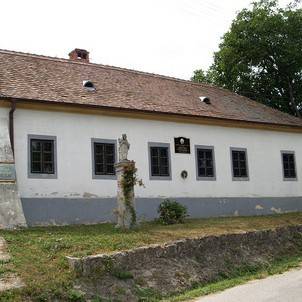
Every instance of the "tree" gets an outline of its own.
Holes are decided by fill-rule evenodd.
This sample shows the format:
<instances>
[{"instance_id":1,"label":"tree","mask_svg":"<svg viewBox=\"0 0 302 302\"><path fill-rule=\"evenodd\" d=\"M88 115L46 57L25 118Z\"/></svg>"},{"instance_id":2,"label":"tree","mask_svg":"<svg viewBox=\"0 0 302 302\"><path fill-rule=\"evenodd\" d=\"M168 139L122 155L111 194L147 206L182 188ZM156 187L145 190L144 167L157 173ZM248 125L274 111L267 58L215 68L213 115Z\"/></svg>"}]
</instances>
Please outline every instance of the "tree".
<instances>
[{"instance_id":1,"label":"tree","mask_svg":"<svg viewBox=\"0 0 302 302\"><path fill-rule=\"evenodd\" d=\"M206 73L201 70L195 71L192 80L208 82L226 88L280 110L302 117L302 9L298 7L300 1L296 1L285 8L280 8L277 0L262 0L252 4L252 9L244 9L240 12L232 23L230 30L224 35L218 51L214 55L214 62Z\"/></svg>"},{"instance_id":2,"label":"tree","mask_svg":"<svg viewBox=\"0 0 302 302\"><path fill-rule=\"evenodd\" d=\"M208 79L208 75L207 72L206 72L202 69L197 69L199 70L195 70L193 76L191 78L192 81L201 83L204 82L211 83L210 79Z\"/></svg>"}]
</instances>

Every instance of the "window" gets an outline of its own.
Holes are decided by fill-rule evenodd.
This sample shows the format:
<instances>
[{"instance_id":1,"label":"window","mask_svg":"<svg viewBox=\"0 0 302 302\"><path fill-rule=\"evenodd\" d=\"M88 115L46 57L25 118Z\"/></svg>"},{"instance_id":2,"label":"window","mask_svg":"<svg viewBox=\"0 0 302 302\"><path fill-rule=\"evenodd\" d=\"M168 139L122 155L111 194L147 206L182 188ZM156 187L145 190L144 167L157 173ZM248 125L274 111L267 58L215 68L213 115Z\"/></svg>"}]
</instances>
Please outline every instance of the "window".
<instances>
[{"instance_id":1,"label":"window","mask_svg":"<svg viewBox=\"0 0 302 302\"><path fill-rule=\"evenodd\" d=\"M209 97L204 96L200 96L199 98L201 102L205 102L204 103L209 105L210 103L211 105L211 101Z\"/></svg>"},{"instance_id":2,"label":"window","mask_svg":"<svg viewBox=\"0 0 302 302\"><path fill-rule=\"evenodd\" d=\"M195 146L196 161L197 169L197 180L215 180L215 168L214 151L214 147L210 146Z\"/></svg>"},{"instance_id":3,"label":"window","mask_svg":"<svg viewBox=\"0 0 302 302\"><path fill-rule=\"evenodd\" d=\"M295 180L297 179L296 170L295 160L295 156L294 152L290 151L281 151L283 168L283 174L284 180Z\"/></svg>"},{"instance_id":4,"label":"window","mask_svg":"<svg viewBox=\"0 0 302 302\"><path fill-rule=\"evenodd\" d=\"M232 171L233 175L233 180L248 180L248 172L247 157L247 153L246 149L236 148L231 148Z\"/></svg>"},{"instance_id":5,"label":"window","mask_svg":"<svg viewBox=\"0 0 302 302\"><path fill-rule=\"evenodd\" d=\"M96 139L92 139L92 150L93 174L93 178L108 179L115 179L116 177L115 169L116 155L116 141L114 140Z\"/></svg>"},{"instance_id":6,"label":"window","mask_svg":"<svg viewBox=\"0 0 302 302\"><path fill-rule=\"evenodd\" d=\"M171 179L170 166L170 149L169 144L157 143L149 143L149 150L150 172L150 179L167 180Z\"/></svg>"},{"instance_id":7,"label":"window","mask_svg":"<svg viewBox=\"0 0 302 302\"><path fill-rule=\"evenodd\" d=\"M102 143L94 143L95 166L95 174L98 175L114 175L115 173L114 165L115 161L115 154L114 150L115 148L114 144Z\"/></svg>"},{"instance_id":8,"label":"window","mask_svg":"<svg viewBox=\"0 0 302 302\"><path fill-rule=\"evenodd\" d=\"M87 89L85 90L91 91L95 91L95 87L93 83L94 82L92 82L88 80L84 81L83 82L83 86Z\"/></svg>"},{"instance_id":9,"label":"window","mask_svg":"<svg viewBox=\"0 0 302 302\"><path fill-rule=\"evenodd\" d=\"M168 148L166 147L152 147L150 148L151 156L151 166L152 176L169 176L169 171L168 152Z\"/></svg>"},{"instance_id":10,"label":"window","mask_svg":"<svg viewBox=\"0 0 302 302\"><path fill-rule=\"evenodd\" d=\"M29 170L28 174L30 178L56 178L56 138L48 136L28 135L29 153Z\"/></svg>"}]
</instances>

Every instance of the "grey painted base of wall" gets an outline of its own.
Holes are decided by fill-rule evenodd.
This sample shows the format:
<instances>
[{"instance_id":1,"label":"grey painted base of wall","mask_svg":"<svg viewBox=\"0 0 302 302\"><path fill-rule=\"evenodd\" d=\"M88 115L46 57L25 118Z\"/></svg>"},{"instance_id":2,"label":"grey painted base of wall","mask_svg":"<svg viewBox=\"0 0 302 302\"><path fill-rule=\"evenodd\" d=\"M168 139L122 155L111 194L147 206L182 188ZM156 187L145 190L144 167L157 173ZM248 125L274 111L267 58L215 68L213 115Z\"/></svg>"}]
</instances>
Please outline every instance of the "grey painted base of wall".
<instances>
[{"instance_id":1,"label":"grey painted base of wall","mask_svg":"<svg viewBox=\"0 0 302 302\"><path fill-rule=\"evenodd\" d=\"M117 203L115 198L93 198L87 199L83 198L79 199L59 198L21 198L26 221L29 226L40 225L55 225L78 224L91 224L110 221L115 223L115 217L113 213ZM298 211L302 211L302 196L300 197L268 197L246 198L242 197L230 198L170 198L178 201L187 206L189 214L191 218L199 218L225 216L241 216L264 215ZM138 216L140 220L152 220L158 216L157 209L162 199L158 198L136 198L136 207Z\"/></svg>"},{"instance_id":2,"label":"grey painted base of wall","mask_svg":"<svg viewBox=\"0 0 302 302\"><path fill-rule=\"evenodd\" d=\"M0 229L10 229L20 227L26 227L25 219L21 204L20 198L18 192L17 184L13 183L0 183Z\"/></svg>"}]
</instances>

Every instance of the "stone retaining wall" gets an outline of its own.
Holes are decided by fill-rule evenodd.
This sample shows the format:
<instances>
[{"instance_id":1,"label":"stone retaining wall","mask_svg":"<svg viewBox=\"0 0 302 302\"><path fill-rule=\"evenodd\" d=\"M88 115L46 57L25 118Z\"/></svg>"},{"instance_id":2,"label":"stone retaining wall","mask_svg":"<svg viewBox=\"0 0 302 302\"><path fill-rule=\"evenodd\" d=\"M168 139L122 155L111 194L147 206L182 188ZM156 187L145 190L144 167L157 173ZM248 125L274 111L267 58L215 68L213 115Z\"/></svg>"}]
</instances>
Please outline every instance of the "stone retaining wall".
<instances>
[{"instance_id":1,"label":"stone retaining wall","mask_svg":"<svg viewBox=\"0 0 302 302\"><path fill-rule=\"evenodd\" d=\"M193 239L186 239L162 245L154 245L111 254L103 254L81 258L68 257L70 265L76 273L78 286L90 297L98 295L102 297L126 301L138 301L138 296L145 291L157 293L164 295L175 293L188 289L197 284L207 283L233 274L238 270L254 269L263 266L280 257L287 255L294 255L302 252L302 225L270 230L218 236L212 236Z\"/></svg>"}]
</instances>

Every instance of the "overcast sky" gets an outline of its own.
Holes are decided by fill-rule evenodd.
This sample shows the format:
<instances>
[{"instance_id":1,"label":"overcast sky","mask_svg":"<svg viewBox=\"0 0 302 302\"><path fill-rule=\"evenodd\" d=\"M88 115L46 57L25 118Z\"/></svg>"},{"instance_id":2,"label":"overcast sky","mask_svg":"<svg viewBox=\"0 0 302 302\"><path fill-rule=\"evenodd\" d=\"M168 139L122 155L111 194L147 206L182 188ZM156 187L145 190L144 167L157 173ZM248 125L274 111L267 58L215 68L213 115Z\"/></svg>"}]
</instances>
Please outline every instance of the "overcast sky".
<instances>
[{"instance_id":1,"label":"overcast sky","mask_svg":"<svg viewBox=\"0 0 302 302\"><path fill-rule=\"evenodd\" d=\"M228 29L237 11L249 6L250 0L84 0L11 0L1 1L0 10L0 48L66 58L71 50L75 48L83 48L90 51L91 61L97 63L106 64L162 74L180 78L189 79L195 69L202 68L206 69L212 62L213 52L218 49L220 38ZM280 3L284 5L291 1L281 0Z\"/></svg>"}]
</instances>

